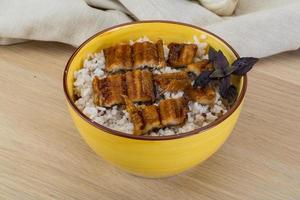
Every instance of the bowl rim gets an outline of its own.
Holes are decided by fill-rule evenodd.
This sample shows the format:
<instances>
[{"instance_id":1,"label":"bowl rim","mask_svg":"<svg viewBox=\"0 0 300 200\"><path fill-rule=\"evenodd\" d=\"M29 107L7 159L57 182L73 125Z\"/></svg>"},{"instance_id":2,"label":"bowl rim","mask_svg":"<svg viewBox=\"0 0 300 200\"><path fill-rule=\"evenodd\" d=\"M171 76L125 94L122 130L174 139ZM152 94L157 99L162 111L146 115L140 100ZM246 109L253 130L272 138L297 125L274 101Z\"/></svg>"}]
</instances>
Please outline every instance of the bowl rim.
<instances>
[{"instance_id":1,"label":"bowl rim","mask_svg":"<svg viewBox=\"0 0 300 200\"><path fill-rule=\"evenodd\" d=\"M218 36L211 32L207 30L194 25L189 24L175 21L163 20L145 20L143 21L138 21L134 22L124 23L114 26L107 28L97 33L90 37L81 44L73 53L69 59L65 67L63 75L63 88L67 101L71 107L82 119L90 124L96 128L101 130L106 133L130 139L145 140L150 140L154 141L167 140L178 139L199 134L200 134L220 124L232 114L240 105L244 99L247 88L247 75L243 76L243 86L240 94L231 108L223 115L211 123L203 127L198 128L191 131L186 132L174 135L162 136L158 136L136 135L130 134L120 131L115 130L104 126L93 121L85 115L79 109L75 104L70 96L68 92L67 85L67 78L71 62L72 62L74 58L81 49L89 42L100 35L108 31L122 27L130 25L149 23L157 23L174 24L178 25L185 26L197 29L207 33L215 37L225 44L235 55L238 59L240 55L224 40Z\"/></svg>"}]
</instances>

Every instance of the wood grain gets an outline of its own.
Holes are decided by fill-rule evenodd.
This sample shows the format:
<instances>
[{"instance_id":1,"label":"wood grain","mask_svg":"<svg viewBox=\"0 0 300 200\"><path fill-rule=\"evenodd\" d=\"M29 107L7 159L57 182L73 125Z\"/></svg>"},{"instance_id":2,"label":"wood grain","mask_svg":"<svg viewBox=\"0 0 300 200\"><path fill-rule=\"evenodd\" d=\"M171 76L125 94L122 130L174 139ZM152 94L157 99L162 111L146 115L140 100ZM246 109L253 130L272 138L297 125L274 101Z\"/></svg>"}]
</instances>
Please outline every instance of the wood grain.
<instances>
[{"instance_id":1,"label":"wood grain","mask_svg":"<svg viewBox=\"0 0 300 200\"><path fill-rule=\"evenodd\" d=\"M76 130L67 111L62 88L62 73L68 58L74 50L71 46L54 43L31 42L17 45L0 47L0 182L0 199L124 199L128 200L149 199L157 200L162 199L191 199L212 200L216 199L229 200L295 200L300 199L300 60L300 51L284 53L262 60L249 75L249 86L243 111L234 132L226 143L219 151L203 164L187 172L174 177L155 180L141 178L129 175L111 166L95 155L82 139Z\"/></svg>"}]
</instances>

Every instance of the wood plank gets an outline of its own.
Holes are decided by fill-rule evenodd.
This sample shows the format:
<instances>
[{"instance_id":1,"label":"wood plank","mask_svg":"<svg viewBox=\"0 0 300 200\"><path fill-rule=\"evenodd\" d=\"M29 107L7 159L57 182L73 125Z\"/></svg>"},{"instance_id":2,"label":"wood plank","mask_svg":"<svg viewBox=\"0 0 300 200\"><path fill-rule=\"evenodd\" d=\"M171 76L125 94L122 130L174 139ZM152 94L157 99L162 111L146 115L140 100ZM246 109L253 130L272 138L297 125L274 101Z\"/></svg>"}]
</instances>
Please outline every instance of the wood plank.
<instances>
[{"instance_id":1,"label":"wood plank","mask_svg":"<svg viewBox=\"0 0 300 200\"><path fill-rule=\"evenodd\" d=\"M141 199L192 199L211 200L215 199L234 200L252 200L256 199L273 200L281 199L290 200L300 199L300 136L299 132L300 128L300 51L284 53L262 60L249 75L249 86L244 107L237 125L226 144L214 155L204 163L184 173L174 177L155 180L136 177L128 174L113 167L94 154L77 132L67 111L62 88L62 76L64 67L74 48L64 44L39 42L29 42L23 44L0 47L0 155L0 199L126 199L130 200Z\"/></svg>"}]
</instances>

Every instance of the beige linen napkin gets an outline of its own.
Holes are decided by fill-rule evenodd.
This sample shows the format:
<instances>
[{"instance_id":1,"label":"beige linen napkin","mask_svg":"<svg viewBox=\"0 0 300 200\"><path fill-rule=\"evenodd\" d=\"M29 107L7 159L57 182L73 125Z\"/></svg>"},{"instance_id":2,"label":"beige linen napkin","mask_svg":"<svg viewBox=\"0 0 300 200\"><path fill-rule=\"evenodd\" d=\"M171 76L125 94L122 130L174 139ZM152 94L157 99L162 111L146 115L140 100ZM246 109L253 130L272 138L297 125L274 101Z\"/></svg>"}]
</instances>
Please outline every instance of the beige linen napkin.
<instances>
[{"instance_id":1,"label":"beige linen napkin","mask_svg":"<svg viewBox=\"0 0 300 200\"><path fill-rule=\"evenodd\" d=\"M135 20L150 20L158 19L184 22L196 25L207 29L215 33L223 38L227 41L243 56L250 56L263 57L290 50L294 50L300 47L300 2L296 0L239 0L236 10L234 15L229 17L221 17L201 6L198 1L182 0L88 0L84 1L78 0L25 0L21 1L15 0L0 0L0 43L7 44L20 41L20 39L55 41L62 42L77 46L90 36L99 31L110 26Z\"/></svg>"},{"instance_id":2,"label":"beige linen napkin","mask_svg":"<svg viewBox=\"0 0 300 200\"><path fill-rule=\"evenodd\" d=\"M56 41L70 44L76 46L95 33L105 28L115 25L131 21L131 18L119 10L101 10L88 6L83 0L4 0L0 0L0 38L13 38L35 40ZM8 43L7 39L4 43Z\"/></svg>"}]
</instances>

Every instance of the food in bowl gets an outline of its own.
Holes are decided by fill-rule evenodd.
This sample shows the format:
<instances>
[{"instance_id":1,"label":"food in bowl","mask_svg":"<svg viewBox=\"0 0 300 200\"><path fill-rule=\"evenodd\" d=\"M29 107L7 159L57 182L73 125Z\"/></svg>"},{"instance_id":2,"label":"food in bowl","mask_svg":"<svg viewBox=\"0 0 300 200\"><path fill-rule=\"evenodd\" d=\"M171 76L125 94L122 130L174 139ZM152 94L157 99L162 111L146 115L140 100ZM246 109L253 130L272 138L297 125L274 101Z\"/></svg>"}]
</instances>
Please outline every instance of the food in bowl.
<instances>
[{"instance_id":1,"label":"food in bowl","mask_svg":"<svg viewBox=\"0 0 300 200\"><path fill-rule=\"evenodd\" d=\"M145 21L133 23L125 24L113 27L96 34L83 43L73 54L70 58L65 69L63 83L65 93L68 107L74 123L86 143L102 158L112 164L130 173L140 176L153 178L164 177L175 175L192 168L204 161L216 152L228 138L235 126L241 112L247 88L247 76L231 76L231 81L228 82L228 76L234 72L241 75L251 68L251 62L249 62L254 60L248 58L240 60L236 51L227 43L216 35L198 27L182 23L166 21ZM127 43L132 39L136 40L146 34L151 40L155 42L161 39L166 44L175 43L187 43L193 40L194 35L200 38L203 34L206 36L205 42L211 47L208 51L208 60L212 60L214 63L218 60L219 64L224 63L215 70L199 74L195 82L195 88L200 88L215 83L219 84L219 91L221 98L228 102L236 99L225 114L207 125L188 132L172 135L161 136L139 135L129 134L110 128L102 123L98 123L88 117L75 103L79 100L75 93L74 86L75 78L73 74L83 68L85 58L91 57L90 53L98 52L94 56L99 58L94 60L90 58L91 65L96 65L95 60L102 60L104 65L104 55L99 57L99 52L104 49L108 48L121 43ZM168 73L174 72L178 72L176 68L169 68L165 67L160 70L168 70ZM226 66L226 62L224 59L216 59L224 56L219 51L223 52L230 65ZM86 90L86 94L92 94L92 90ZM91 77L81 81L92 81ZM99 77L105 71L98 71ZM93 98L90 99L83 95L83 97L93 102ZM193 71L193 66L189 68ZM238 93L236 98L236 88ZM87 88L82 87L83 91ZM213 52L213 48L217 50ZM89 68L85 73L89 72ZM178 98L174 96L170 98Z\"/></svg>"},{"instance_id":2,"label":"food in bowl","mask_svg":"<svg viewBox=\"0 0 300 200\"><path fill-rule=\"evenodd\" d=\"M137 40L126 43L120 43L101 50L87 57L84 61L83 67L74 73L74 90L76 97L75 105L86 115L95 122L112 129L130 134L138 135L163 136L181 134L208 125L226 113L237 97L237 89L231 83L231 74L244 75L249 71L258 59L252 58L246 58L238 59L230 66L222 51L217 51L208 45L203 38L201 43L196 35L194 41L178 43L172 42L167 45L162 40L152 41L145 36Z\"/></svg>"}]
</instances>

